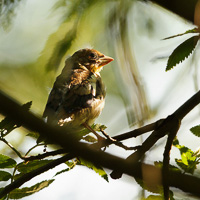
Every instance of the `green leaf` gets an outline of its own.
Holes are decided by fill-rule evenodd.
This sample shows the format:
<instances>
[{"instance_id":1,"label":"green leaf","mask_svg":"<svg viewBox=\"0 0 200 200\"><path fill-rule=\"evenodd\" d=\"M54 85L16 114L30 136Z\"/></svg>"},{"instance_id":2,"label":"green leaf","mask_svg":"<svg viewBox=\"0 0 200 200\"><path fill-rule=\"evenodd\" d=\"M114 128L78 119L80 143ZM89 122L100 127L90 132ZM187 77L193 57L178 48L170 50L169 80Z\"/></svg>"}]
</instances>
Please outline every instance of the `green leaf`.
<instances>
[{"instance_id":1,"label":"green leaf","mask_svg":"<svg viewBox=\"0 0 200 200\"><path fill-rule=\"evenodd\" d=\"M32 161L27 162L29 163L24 163L24 162L19 164L17 167L17 170L21 173L23 174L28 173L45 165L53 161L54 160L36 160Z\"/></svg>"},{"instance_id":2,"label":"green leaf","mask_svg":"<svg viewBox=\"0 0 200 200\"><path fill-rule=\"evenodd\" d=\"M92 126L93 130L98 131L105 130L107 127L105 125L99 124L93 124Z\"/></svg>"},{"instance_id":3,"label":"green leaf","mask_svg":"<svg viewBox=\"0 0 200 200\"><path fill-rule=\"evenodd\" d=\"M192 127L190 130L195 136L200 137L200 125L199 125Z\"/></svg>"},{"instance_id":4,"label":"green leaf","mask_svg":"<svg viewBox=\"0 0 200 200\"><path fill-rule=\"evenodd\" d=\"M69 171L75 167L77 163L77 160L71 160L73 161L68 161L64 163L70 168L67 168L56 173L54 176L56 176L62 173Z\"/></svg>"},{"instance_id":5,"label":"green leaf","mask_svg":"<svg viewBox=\"0 0 200 200\"><path fill-rule=\"evenodd\" d=\"M40 135L38 135L40 134L36 132L32 132L30 133L29 133L25 136L33 137L31 138L38 139Z\"/></svg>"},{"instance_id":6,"label":"green leaf","mask_svg":"<svg viewBox=\"0 0 200 200\"><path fill-rule=\"evenodd\" d=\"M159 195L151 195L146 198L143 200L163 200L163 196Z\"/></svg>"},{"instance_id":7,"label":"green leaf","mask_svg":"<svg viewBox=\"0 0 200 200\"><path fill-rule=\"evenodd\" d=\"M91 127L93 130L97 132L97 131L104 130L107 128L105 125L97 124L93 124ZM78 133L79 137L82 137L90 133L91 131L85 128L86 129L84 129Z\"/></svg>"},{"instance_id":8,"label":"green leaf","mask_svg":"<svg viewBox=\"0 0 200 200\"><path fill-rule=\"evenodd\" d=\"M30 187L25 187L21 189L16 189L11 192L10 191L9 198L12 199L20 199L24 197L29 196L37 192L38 192L46 187L47 187L55 180L53 179L51 180L46 180L36 184Z\"/></svg>"},{"instance_id":9,"label":"green leaf","mask_svg":"<svg viewBox=\"0 0 200 200\"><path fill-rule=\"evenodd\" d=\"M13 176L11 174L5 171L0 170L0 181L7 181Z\"/></svg>"},{"instance_id":10,"label":"green leaf","mask_svg":"<svg viewBox=\"0 0 200 200\"><path fill-rule=\"evenodd\" d=\"M146 181L142 180L138 178L135 179L138 184L139 185L144 189L152 193L154 193L161 194L163 190L163 187L160 185L151 184L150 182L150 185L148 181Z\"/></svg>"},{"instance_id":11,"label":"green leaf","mask_svg":"<svg viewBox=\"0 0 200 200\"><path fill-rule=\"evenodd\" d=\"M174 140L173 139L173 144L174 146L179 145L179 142L176 136Z\"/></svg>"},{"instance_id":12,"label":"green leaf","mask_svg":"<svg viewBox=\"0 0 200 200\"><path fill-rule=\"evenodd\" d=\"M196 28L188 30L186 32L172 36L162 39L165 40L173 38L180 36L182 36L189 33L198 33L198 29Z\"/></svg>"},{"instance_id":13,"label":"green leaf","mask_svg":"<svg viewBox=\"0 0 200 200\"><path fill-rule=\"evenodd\" d=\"M97 142L97 138L96 138L92 135L88 135L82 138L82 139L88 142L94 143Z\"/></svg>"},{"instance_id":14,"label":"green leaf","mask_svg":"<svg viewBox=\"0 0 200 200\"><path fill-rule=\"evenodd\" d=\"M170 171L174 171L181 172L180 169L173 165L169 164L169 167ZM162 168L163 164L163 162L159 161L155 161L154 164L156 167Z\"/></svg>"},{"instance_id":15,"label":"green leaf","mask_svg":"<svg viewBox=\"0 0 200 200\"><path fill-rule=\"evenodd\" d=\"M189 148L182 145L178 145L180 144L176 145L175 145L179 150L181 154L181 159L175 159L176 162L179 167L183 170L188 173L193 174L195 169L196 169L198 164L199 164L199 162L197 158L196 152L194 152L190 149Z\"/></svg>"},{"instance_id":16,"label":"green leaf","mask_svg":"<svg viewBox=\"0 0 200 200\"><path fill-rule=\"evenodd\" d=\"M16 161L9 157L2 154L0 154L0 168L12 168L16 166Z\"/></svg>"},{"instance_id":17,"label":"green leaf","mask_svg":"<svg viewBox=\"0 0 200 200\"><path fill-rule=\"evenodd\" d=\"M93 170L108 182L108 177L106 173L103 169L102 167L98 167L96 166L92 163L81 158L79 158L79 163L77 164L83 165L87 167L88 167L88 168Z\"/></svg>"},{"instance_id":18,"label":"green leaf","mask_svg":"<svg viewBox=\"0 0 200 200\"><path fill-rule=\"evenodd\" d=\"M59 175L70 170L70 168L69 168L62 170L58 172L53 176L55 176Z\"/></svg>"},{"instance_id":19,"label":"green leaf","mask_svg":"<svg viewBox=\"0 0 200 200\"><path fill-rule=\"evenodd\" d=\"M167 65L166 70L167 71L171 69L178 64L184 60L191 54L195 47L198 41L199 37L200 36L193 36L182 43L175 49L169 57Z\"/></svg>"},{"instance_id":20,"label":"green leaf","mask_svg":"<svg viewBox=\"0 0 200 200\"><path fill-rule=\"evenodd\" d=\"M66 165L71 169L72 169L76 166L77 162L77 160L71 160L73 161L69 161L65 162Z\"/></svg>"}]
</instances>

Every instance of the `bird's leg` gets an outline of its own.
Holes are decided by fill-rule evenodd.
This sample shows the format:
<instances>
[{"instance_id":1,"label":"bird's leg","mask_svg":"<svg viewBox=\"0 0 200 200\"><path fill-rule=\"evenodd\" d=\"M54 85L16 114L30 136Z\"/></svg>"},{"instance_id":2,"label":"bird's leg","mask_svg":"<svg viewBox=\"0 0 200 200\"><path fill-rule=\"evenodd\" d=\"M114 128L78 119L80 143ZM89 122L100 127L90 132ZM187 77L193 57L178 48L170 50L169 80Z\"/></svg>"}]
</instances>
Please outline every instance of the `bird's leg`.
<instances>
[{"instance_id":1,"label":"bird's leg","mask_svg":"<svg viewBox=\"0 0 200 200\"><path fill-rule=\"evenodd\" d=\"M99 134L98 135L94 129L92 129L86 122L82 124L82 125L93 133L97 138L99 142L105 139L106 138L101 137Z\"/></svg>"}]
</instances>

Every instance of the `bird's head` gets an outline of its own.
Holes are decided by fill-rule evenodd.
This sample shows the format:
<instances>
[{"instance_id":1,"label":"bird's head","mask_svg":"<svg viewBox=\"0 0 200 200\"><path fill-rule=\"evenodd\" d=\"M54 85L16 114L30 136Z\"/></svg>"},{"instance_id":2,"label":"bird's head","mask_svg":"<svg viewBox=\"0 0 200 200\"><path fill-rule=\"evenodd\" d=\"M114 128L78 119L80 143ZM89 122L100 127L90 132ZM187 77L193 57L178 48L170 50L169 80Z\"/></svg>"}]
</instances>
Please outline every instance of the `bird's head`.
<instances>
[{"instance_id":1,"label":"bird's head","mask_svg":"<svg viewBox=\"0 0 200 200\"><path fill-rule=\"evenodd\" d=\"M106 56L98 51L93 49L91 49L85 48L87 49L83 49L79 50L73 54L73 58L80 66L85 67L90 71L95 74L100 72L104 65L108 64L109 63L114 60L113 58Z\"/></svg>"}]
</instances>

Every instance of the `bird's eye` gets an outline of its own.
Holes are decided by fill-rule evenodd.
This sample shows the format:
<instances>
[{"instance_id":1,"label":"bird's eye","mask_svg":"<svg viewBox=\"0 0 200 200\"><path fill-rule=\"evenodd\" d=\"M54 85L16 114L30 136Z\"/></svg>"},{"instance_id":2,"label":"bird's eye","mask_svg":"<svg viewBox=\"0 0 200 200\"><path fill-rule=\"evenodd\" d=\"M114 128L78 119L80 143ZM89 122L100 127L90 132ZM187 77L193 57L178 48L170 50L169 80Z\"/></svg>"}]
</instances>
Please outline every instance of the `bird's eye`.
<instances>
[{"instance_id":1,"label":"bird's eye","mask_svg":"<svg viewBox=\"0 0 200 200\"><path fill-rule=\"evenodd\" d=\"M94 59L98 56L94 53L90 53L89 56L90 59Z\"/></svg>"}]
</instances>

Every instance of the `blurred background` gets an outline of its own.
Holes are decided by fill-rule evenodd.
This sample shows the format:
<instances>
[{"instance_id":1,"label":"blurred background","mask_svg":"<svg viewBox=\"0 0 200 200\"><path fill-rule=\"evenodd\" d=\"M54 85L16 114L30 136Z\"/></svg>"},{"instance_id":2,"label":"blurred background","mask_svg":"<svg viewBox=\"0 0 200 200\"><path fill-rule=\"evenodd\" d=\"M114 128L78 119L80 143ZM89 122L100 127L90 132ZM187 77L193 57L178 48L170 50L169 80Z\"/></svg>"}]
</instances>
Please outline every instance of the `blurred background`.
<instances>
[{"instance_id":1,"label":"blurred background","mask_svg":"<svg viewBox=\"0 0 200 200\"><path fill-rule=\"evenodd\" d=\"M165 72L168 57L174 49L192 34L168 40L161 39L184 32L195 27L193 24L153 3L133 0L113 0L109 1L83 0L0 0L0 89L4 91L22 104L32 100L31 111L38 116L42 115L47 99L50 90L56 77L63 68L65 59L79 49L87 47L96 49L105 54L114 58L113 62L104 68L101 74L107 88L106 105L101 115L96 122L107 126L106 132L111 136L117 135L170 115L174 111L195 93L199 88L199 46L188 59L170 71ZM74 169L57 177L55 182L42 191L32 196L23 198L27 200L48 198L56 200L65 199L113 199L117 200L124 199L128 200L139 199L143 196L148 196L136 182L133 178L124 175L122 179L118 180L109 179L109 184L95 173L87 168L79 166ZM190 127L198 124L199 109L195 108L183 121L178 136L179 142L195 151L199 146L200 140L189 132ZM24 136L28 133L24 130L14 132L8 136L10 142L22 152L26 152L36 142L32 139ZM151 163L162 160L165 137L146 155L145 162ZM23 186L29 186L35 183L39 179L47 179L65 166L62 165L28 182ZM127 157L131 152L112 146L106 150L121 157ZM133 146L140 145L149 134L125 142L126 146ZM172 148L171 164L175 164L173 158L180 157L178 150ZM11 155L11 151L1 144L1 153ZM177 198L183 198L183 194L175 190ZM41 148L34 153L40 152Z\"/></svg>"}]
</instances>

